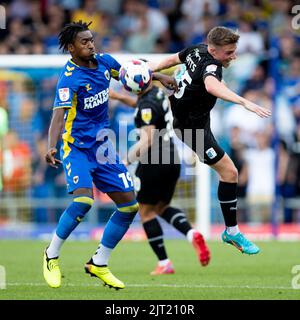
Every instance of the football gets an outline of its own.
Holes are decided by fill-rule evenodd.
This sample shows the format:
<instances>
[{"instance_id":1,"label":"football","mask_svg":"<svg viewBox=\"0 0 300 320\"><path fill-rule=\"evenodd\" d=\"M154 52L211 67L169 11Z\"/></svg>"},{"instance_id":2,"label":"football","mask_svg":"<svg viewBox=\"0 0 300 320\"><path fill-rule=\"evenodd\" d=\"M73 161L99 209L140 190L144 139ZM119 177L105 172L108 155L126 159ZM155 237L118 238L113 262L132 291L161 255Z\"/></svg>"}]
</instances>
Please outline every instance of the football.
<instances>
[{"instance_id":1,"label":"football","mask_svg":"<svg viewBox=\"0 0 300 320\"><path fill-rule=\"evenodd\" d=\"M134 93L138 94L142 92L150 85L152 76L151 70L147 66L146 62L137 59L135 60L131 60L124 63L121 67L119 73L119 79L126 90Z\"/></svg>"}]
</instances>

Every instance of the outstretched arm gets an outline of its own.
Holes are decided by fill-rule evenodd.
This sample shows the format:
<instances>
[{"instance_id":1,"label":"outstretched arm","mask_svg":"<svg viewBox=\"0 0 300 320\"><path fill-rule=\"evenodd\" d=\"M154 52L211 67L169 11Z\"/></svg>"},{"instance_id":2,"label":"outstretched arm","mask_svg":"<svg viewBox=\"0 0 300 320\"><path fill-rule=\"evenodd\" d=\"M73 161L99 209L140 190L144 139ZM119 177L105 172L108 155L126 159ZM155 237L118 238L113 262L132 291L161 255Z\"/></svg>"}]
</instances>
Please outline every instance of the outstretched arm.
<instances>
[{"instance_id":1,"label":"outstretched arm","mask_svg":"<svg viewBox=\"0 0 300 320\"><path fill-rule=\"evenodd\" d=\"M268 117L271 115L271 111L269 109L260 106L242 97L235 93L226 86L223 82L219 81L216 77L212 76L207 76L204 81L205 87L207 91L208 92L218 98L234 103L239 104L243 106L249 111L256 113L259 116L265 118L263 117Z\"/></svg>"},{"instance_id":2,"label":"outstretched arm","mask_svg":"<svg viewBox=\"0 0 300 320\"><path fill-rule=\"evenodd\" d=\"M179 64L183 63L180 61L178 53L177 53L166 57L166 58L159 62L147 62L150 70L151 70L154 72L169 68L178 64Z\"/></svg>"},{"instance_id":3,"label":"outstretched arm","mask_svg":"<svg viewBox=\"0 0 300 320\"><path fill-rule=\"evenodd\" d=\"M120 102L125 104L133 108L135 108L137 103L137 99L130 96L129 95L120 93L115 91L111 89L109 89L109 97L112 99L120 101Z\"/></svg>"}]
</instances>

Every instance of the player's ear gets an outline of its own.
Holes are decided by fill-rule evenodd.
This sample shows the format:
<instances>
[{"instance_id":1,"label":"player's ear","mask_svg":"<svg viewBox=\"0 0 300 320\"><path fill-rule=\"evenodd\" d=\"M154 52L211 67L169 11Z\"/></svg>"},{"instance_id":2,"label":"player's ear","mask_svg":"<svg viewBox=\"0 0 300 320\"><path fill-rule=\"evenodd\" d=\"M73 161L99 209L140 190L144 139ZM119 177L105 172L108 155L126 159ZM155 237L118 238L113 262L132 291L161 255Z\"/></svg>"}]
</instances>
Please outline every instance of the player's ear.
<instances>
[{"instance_id":1,"label":"player's ear","mask_svg":"<svg viewBox=\"0 0 300 320\"><path fill-rule=\"evenodd\" d=\"M209 45L210 49L210 52L214 54L217 52L215 51L217 51L215 46L213 45Z\"/></svg>"},{"instance_id":2,"label":"player's ear","mask_svg":"<svg viewBox=\"0 0 300 320\"><path fill-rule=\"evenodd\" d=\"M71 43L69 43L68 46L68 51L69 53L73 53L75 48L73 44Z\"/></svg>"}]
</instances>

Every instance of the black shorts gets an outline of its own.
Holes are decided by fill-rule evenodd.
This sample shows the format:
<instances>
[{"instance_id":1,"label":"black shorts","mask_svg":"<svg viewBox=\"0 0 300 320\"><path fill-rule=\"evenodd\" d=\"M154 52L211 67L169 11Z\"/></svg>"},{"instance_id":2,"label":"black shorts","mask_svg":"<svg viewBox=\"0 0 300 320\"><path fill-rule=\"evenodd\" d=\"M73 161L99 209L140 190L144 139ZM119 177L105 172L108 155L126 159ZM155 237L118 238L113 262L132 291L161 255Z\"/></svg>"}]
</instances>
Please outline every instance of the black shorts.
<instances>
[{"instance_id":1,"label":"black shorts","mask_svg":"<svg viewBox=\"0 0 300 320\"><path fill-rule=\"evenodd\" d=\"M156 164L148 165L139 164L136 171L136 175L140 180L140 189L137 194L137 202L144 204L149 204L154 205L161 201L166 203L170 203L174 193L177 181L180 175L180 164Z\"/></svg>"},{"instance_id":2,"label":"black shorts","mask_svg":"<svg viewBox=\"0 0 300 320\"><path fill-rule=\"evenodd\" d=\"M216 163L224 156L225 152L219 145L216 140L210 128L210 124L209 120L203 129L189 128L181 128L175 118L173 126L175 130L176 135L198 155L200 161L206 163L204 164L212 165Z\"/></svg>"}]
</instances>

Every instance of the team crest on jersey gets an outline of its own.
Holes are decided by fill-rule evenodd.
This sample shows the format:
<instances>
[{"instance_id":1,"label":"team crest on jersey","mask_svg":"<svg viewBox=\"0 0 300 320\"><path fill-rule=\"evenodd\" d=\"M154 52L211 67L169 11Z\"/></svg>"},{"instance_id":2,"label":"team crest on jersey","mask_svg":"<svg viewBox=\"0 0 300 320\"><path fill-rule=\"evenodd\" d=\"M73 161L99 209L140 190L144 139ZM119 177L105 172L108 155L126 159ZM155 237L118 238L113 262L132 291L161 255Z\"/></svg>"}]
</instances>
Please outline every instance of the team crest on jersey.
<instances>
[{"instance_id":1,"label":"team crest on jersey","mask_svg":"<svg viewBox=\"0 0 300 320\"><path fill-rule=\"evenodd\" d=\"M77 184L79 180L79 177L78 176L74 176L73 179L74 184Z\"/></svg>"},{"instance_id":2,"label":"team crest on jersey","mask_svg":"<svg viewBox=\"0 0 300 320\"><path fill-rule=\"evenodd\" d=\"M104 73L105 76L107 80L110 80L110 74L108 70L107 69Z\"/></svg>"},{"instance_id":3,"label":"team crest on jersey","mask_svg":"<svg viewBox=\"0 0 300 320\"><path fill-rule=\"evenodd\" d=\"M213 64L209 65L206 67L206 72L209 73L214 73L217 69L217 65Z\"/></svg>"},{"instance_id":4,"label":"team crest on jersey","mask_svg":"<svg viewBox=\"0 0 300 320\"><path fill-rule=\"evenodd\" d=\"M152 118L152 112L151 108L144 108L146 109L142 109L141 112L141 117L143 121L147 124L149 124Z\"/></svg>"},{"instance_id":5,"label":"team crest on jersey","mask_svg":"<svg viewBox=\"0 0 300 320\"><path fill-rule=\"evenodd\" d=\"M59 97L61 101L68 101L70 97L70 93L69 88L60 88L59 91Z\"/></svg>"},{"instance_id":6,"label":"team crest on jersey","mask_svg":"<svg viewBox=\"0 0 300 320\"><path fill-rule=\"evenodd\" d=\"M87 91L91 90L92 89L90 84L88 83L89 84L85 85Z\"/></svg>"}]
</instances>

